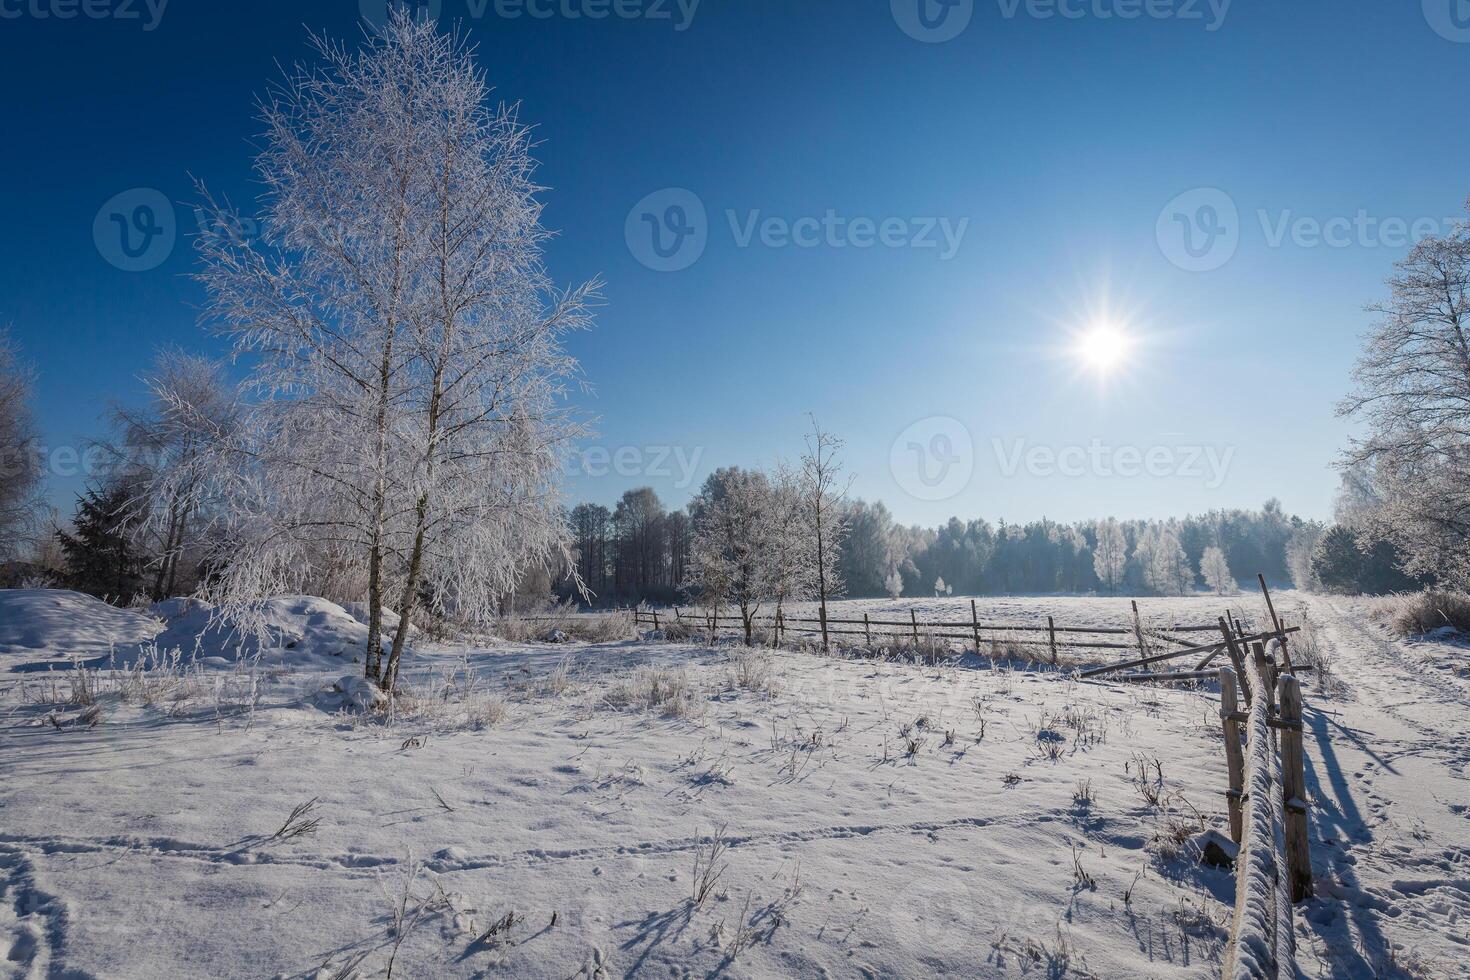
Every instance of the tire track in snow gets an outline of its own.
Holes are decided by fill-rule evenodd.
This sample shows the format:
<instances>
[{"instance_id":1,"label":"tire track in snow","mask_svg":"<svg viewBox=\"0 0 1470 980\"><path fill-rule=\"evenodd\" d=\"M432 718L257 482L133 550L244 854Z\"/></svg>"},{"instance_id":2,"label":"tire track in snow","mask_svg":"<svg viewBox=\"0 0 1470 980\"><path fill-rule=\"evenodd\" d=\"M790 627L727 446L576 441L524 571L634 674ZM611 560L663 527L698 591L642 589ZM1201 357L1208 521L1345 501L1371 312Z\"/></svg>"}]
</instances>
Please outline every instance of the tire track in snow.
<instances>
[{"instance_id":1,"label":"tire track in snow","mask_svg":"<svg viewBox=\"0 0 1470 980\"><path fill-rule=\"evenodd\" d=\"M1309 745L1318 805L1313 811L1314 861L1319 870L1319 898L1303 912L1321 942L1321 953L1337 970L1368 971L1390 968L1394 950L1411 950L1429 957L1422 965L1431 974L1465 956L1464 922L1470 919L1470 849L1433 836L1445 826L1425 804L1431 799L1460 814L1453 802L1433 794L1466 785L1470 754L1462 733L1470 710L1470 690L1454 678L1432 673L1343 601L1322 598L1309 605L1339 677L1351 687L1354 698L1334 713L1318 705L1310 713L1317 740Z\"/></svg>"},{"instance_id":2,"label":"tire track in snow","mask_svg":"<svg viewBox=\"0 0 1470 980\"><path fill-rule=\"evenodd\" d=\"M25 845L51 856L73 854L122 855L130 852L147 857L187 859L215 864L292 866L316 870L339 870L365 873L403 863L402 857L354 853L341 855L293 855L190 843L171 838L140 838L121 835L98 838L74 838L59 836L21 836L0 834L0 847L12 851L15 845ZM662 840L577 848L532 848L500 854L464 855L450 847L421 862L426 869L439 873L479 870L569 860L602 860L687 853L708 843L707 837L687 837ZM1046 813L1002 818L972 817L894 824L859 824L730 836L724 839L731 848L784 845L827 840L842 840L889 834L929 835L951 830L1044 825L1058 819Z\"/></svg>"}]
</instances>

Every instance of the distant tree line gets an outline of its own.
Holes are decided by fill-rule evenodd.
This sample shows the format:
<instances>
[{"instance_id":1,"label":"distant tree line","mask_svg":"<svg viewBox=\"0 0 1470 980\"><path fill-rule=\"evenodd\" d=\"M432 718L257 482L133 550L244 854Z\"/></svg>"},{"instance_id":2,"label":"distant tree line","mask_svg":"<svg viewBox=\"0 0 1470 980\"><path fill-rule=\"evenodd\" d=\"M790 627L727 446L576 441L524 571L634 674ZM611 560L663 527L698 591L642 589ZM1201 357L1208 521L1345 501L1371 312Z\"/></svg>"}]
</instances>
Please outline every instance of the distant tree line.
<instances>
[{"instance_id":1,"label":"distant tree line","mask_svg":"<svg viewBox=\"0 0 1470 980\"><path fill-rule=\"evenodd\" d=\"M1288 545L1308 534L1314 524L1286 514L1274 498L1258 510L1222 510L1180 519L1119 521L1111 519L1064 523L1044 519L1027 523L954 518L936 528L899 524L883 503L857 499L841 502L841 535L834 564L849 597L928 596L937 591L968 595L1047 593L1183 594L1203 589L1222 593L1236 588L1232 569L1249 580L1259 571L1273 584L1284 586L1296 581L1288 559ZM697 594L691 587L699 516L740 470L719 470L686 508L668 509L650 487L628 490L613 508L588 502L574 507L568 516L578 571L599 605L688 601ZM562 596L574 596L574 584L566 579L556 586Z\"/></svg>"}]
</instances>

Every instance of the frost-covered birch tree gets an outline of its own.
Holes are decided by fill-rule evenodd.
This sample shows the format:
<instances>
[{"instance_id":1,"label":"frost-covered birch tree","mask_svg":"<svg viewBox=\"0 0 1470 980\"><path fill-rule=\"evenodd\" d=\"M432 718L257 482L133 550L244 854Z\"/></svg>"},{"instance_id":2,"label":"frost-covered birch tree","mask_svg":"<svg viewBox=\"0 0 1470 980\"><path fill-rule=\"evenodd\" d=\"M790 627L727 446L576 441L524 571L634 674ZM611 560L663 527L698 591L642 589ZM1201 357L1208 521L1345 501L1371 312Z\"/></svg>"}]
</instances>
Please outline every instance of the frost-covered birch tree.
<instances>
[{"instance_id":1,"label":"frost-covered birch tree","mask_svg":"<svg viewBox=\"0 0 1470 980\"><path fill-rule=\"evenodd\" d=\"M769 498L767 514L767 533L772 594L777 615L781 614L786 603L809 599L818 594L818 565L815 555L815 539L810 535L804 518L801 473L783 461L778 461L769 477Z\"/></svg>"},{"instance_id":2,"label":"frost-covered birch tree","mask_svg":"<svg viewBox=\"0 0 1470 980\"><path fill-rule=\"evenodd\" d=\"M1127 561L1127 543L1122 527L1115 518L1108 518L1098 523L1096 531L1097 539L1093 553L1094 571L1100 581L1111 593L1115 593L1122 581Z\"/></svg>"},{"instance_id":3,"label":"frost-covered birch tree","mask_svg":"<svg viewBox=\"0 0 1470 980\"><path fill-rule=\"evenodd\" d=\"M1218 595L1229 595L1238 590L1224 553L1219 547L1209 546L1203 551L1200 563L1200 573L1209 588Z\"/></svg>"},{"instance_id":4,"label":"frost-covered birch tree","mask_svg":"<svg viewBox=\"0 0 1470 980\"><path fill-rule=\"evenodd\" d=\"M38 439L30 404L32 387L30 374L20 363L17 351L6 330L0 328L0 561L14 558L22 541L32 529L39 511L38 492L41 480Z\"/></svg>"},{"instance_id":5,"label":"frost-covered birch tree","mask_svg":"<svg viewBox=\"0 0 1470 980\"><path fill-rule=\"evenodd\" d=\"M1366 423L1368 434L1354 441L1346 452L1345 467L1372 474L1376 504L1357 525L1372 538L1389 541L1404 555L1405 570L1415 575L1433 575L1446 584L1470 587L1470 221L1459 221L1444 235L1426 237L1414 246L1387 281L1389 298L1368 308L1380 318L1368 337L1355 371L1356 390L1340 405L1340 413Z\"/></svg>"},{"instance_id":6,"label":"frost-covered birch tree","mask_svg":"<svg viewBox=\"0 0 1470 980\"><path fill-rule=\"evenodd\" d=\"M106 447L113 463L115 478L129 493L124 518L137 552L149 561L149 592L155 600L178 593L181 565L189 553L198 558L206 544L199 536L199 529L210 525L204 510L212 503L199 491L207 478L206 467L214 448L233 438L240 413L238 393L225 377L220 362L167 347L157 353L150 371L142 377L150 395L142 407L116 407L111 416L117 439Z\"/></svg>"},{"instance_id":7,"label":"frost-covered birch tree","mask_svg":"<svg viewBox=\"0 0 1470 980\"><path fill-rule=\"evenodd\" d=\"M840 575L839 556L847 526L846 495L852 481L842 479L842 463L840 455L844 441L823 429L813 415L810 431L806 437L806 451L802 457L802 478L804 507L808 529L813 545L813 563L816 574L823 647L829 646L827 623L827 599L842 594L843 586Z\"/></svg>"},{"instance_id":8,"label":"frost-covered birch tree","mask_svg":"<svg viewBox=\"0 0 1470 980\"><path fill-rule=\"evenodd\" d=\"M391 691L415 610L424 605L468 619L484 618L530 564L566 556L566 533L554 487L560 455L579 430L559 405L577 367L560 345L566 331L584 325L595 283L566 293L554 290L540 258L544 241L529 134L512 109L491 107L485 78L464 40L398 12L358 50L317 40L318 66L296 70L263 106L265 132L256 170L266 189L260 239L202 235L203 274L215 319L254 368L249 385L258 402L238 434L218 453L217 483L228 501L230 557L214 588L226 607L243 614L260 598L291 589L334 562L362 571L369 613L366 674ZM399 617L392 649L383 657L384 609L391 596ZM239 219L212 200L209 227L239 227Z\"/></svg>"},{"instance_id":9,"label":"frost-covered birch tree","mask_svg":"<svg viewBox=\"0 0 1470 980\"><path fill-rule=\"evenodd\" d=\"M895 599L899 598L902 594L904 585L902 577L898 569L894 568L889 571L884 581L884 588L890 598Z\"/></svg>"}]
</instances>

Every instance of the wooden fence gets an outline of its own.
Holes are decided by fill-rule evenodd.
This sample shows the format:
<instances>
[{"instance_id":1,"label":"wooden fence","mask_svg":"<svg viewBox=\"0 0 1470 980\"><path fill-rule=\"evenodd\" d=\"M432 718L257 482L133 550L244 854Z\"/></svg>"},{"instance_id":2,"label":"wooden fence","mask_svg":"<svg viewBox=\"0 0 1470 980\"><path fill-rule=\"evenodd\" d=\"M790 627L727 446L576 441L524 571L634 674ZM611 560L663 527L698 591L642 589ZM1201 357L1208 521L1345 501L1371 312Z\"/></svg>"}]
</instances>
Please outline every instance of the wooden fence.
<instances>
[{"instance_id":1,"label":"wooden fence","mask_svg":"<svg viewBox=\"0 0 1470 980\"><path fill-rule=\"evenodd\" d=\"M1223 975L1228 980L1249 980L1294 976L1293 904L1312 895L1302 737L1302 699L1298 679L1289 670L1290 661L1283 638L1271 641L1271 654L1280 653L1280 663L1258 642L1252 644L1245 675L1230 666L1220 667L1221 708L1230 785L1226 794L1231 834L1238 848L1235 860L1236 899ZM1239 710L1242 693L1249 710ZM1249 683L1241 689L1240 678L1249 677Z\"/></svg>"},{"instance_id":2,"label":"wooden fence","mask_svg":"<svg viewBox=\"0 0 1470 980\"><path fill-rule=\"evenodd\" d=\"M1250 642L1284 637L1300 628L1283 626L1273 613L1274 629L1248 634L1239 622L1220 617L1215 625L1176 625L1164 627L1144 627L1136 601L1132 603L1133 626L1059 625L1048 615L1045 625L981 622L974 599L969 620L921 620L911 607L908 620L876 619L865 613L861 619L852 618L787 616L783 613L753 617L751 627L767 635L770 645L779 647L792 633L802 636L862 636L869 647L875 639L918 645L925 640L969 640L977 653L1007 647L1046 648L1052 662L1058 662L1058 650L1135 650L1139 656L1079 671L1081 679L1113 674L1112 681L1157 681L1214 679L1219 671L1205 668L1222 653L1245 648ZM669 611L638 609L633 612L635 624L659 629L674 624L715 634L745 632L743 617L711 610L685 611L676 606ZM1182 657L1199 657L1195 669L1118 673L1140 667L1150 666ZM1222 638L1199 644L1199 634L1220 632ZM1239 668L1238 654L1231 653Z\"/></svg>"},{"instance_id":3,"label":"wooden fence","mask_svg":"<svg viewBox=\"0 0 1470 980\"><path fill-rule=\"evenodd\" d=\"M1218 629L1215 625L1180 624L1164 627L1143 626L1136 601L1133 605L1133 626L1058 625L1050 615L1044 623L1006 623L981 621L975 600L971 601L970 619L921 619L911 607L908 619L875 618L867 612L860 618L797 616L779 612L752 617L751 629L761 631L772 645L779 645L792 636L861 636L869 646L876 640L917 644L929 640L968 640L977 651L996 645L1045 648L1055 661L1059 649L1134 650L1150 658L1156 651L1172 649L1172 656L1215 649L1219 642L1198 646L1190 636ZM676 606L670 610L638 609L634 611L635 624L661 629L674 624L711 633L744 633L745 620L736 613L702 609L686 610Z\"/></svg>"}]
</instances>

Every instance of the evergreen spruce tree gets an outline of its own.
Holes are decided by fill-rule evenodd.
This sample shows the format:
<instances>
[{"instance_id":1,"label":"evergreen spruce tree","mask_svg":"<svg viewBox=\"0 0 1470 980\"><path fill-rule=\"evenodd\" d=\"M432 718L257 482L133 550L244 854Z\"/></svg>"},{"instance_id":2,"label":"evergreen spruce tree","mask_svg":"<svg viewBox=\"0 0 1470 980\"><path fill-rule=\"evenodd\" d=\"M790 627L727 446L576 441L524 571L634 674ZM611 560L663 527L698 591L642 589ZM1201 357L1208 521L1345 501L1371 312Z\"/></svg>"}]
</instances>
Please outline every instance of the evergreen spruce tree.
<instances>
[{"instance_id":1,"label":"evergreen spruce tree","mask_svg":"<svg viewBox=\"0 0 1470 980\"><path fill-rule=\"evenodd\" d=\"M84 497L78 497L78 512L74 520L75 534L56 531L68 570L66 581L71 588L120 604L126 603L143 589L140 562L132 550L124 523L125 510L129 495L126 487L118 486L101 491L89 489Z\"/></svg>"}]
</instances>

